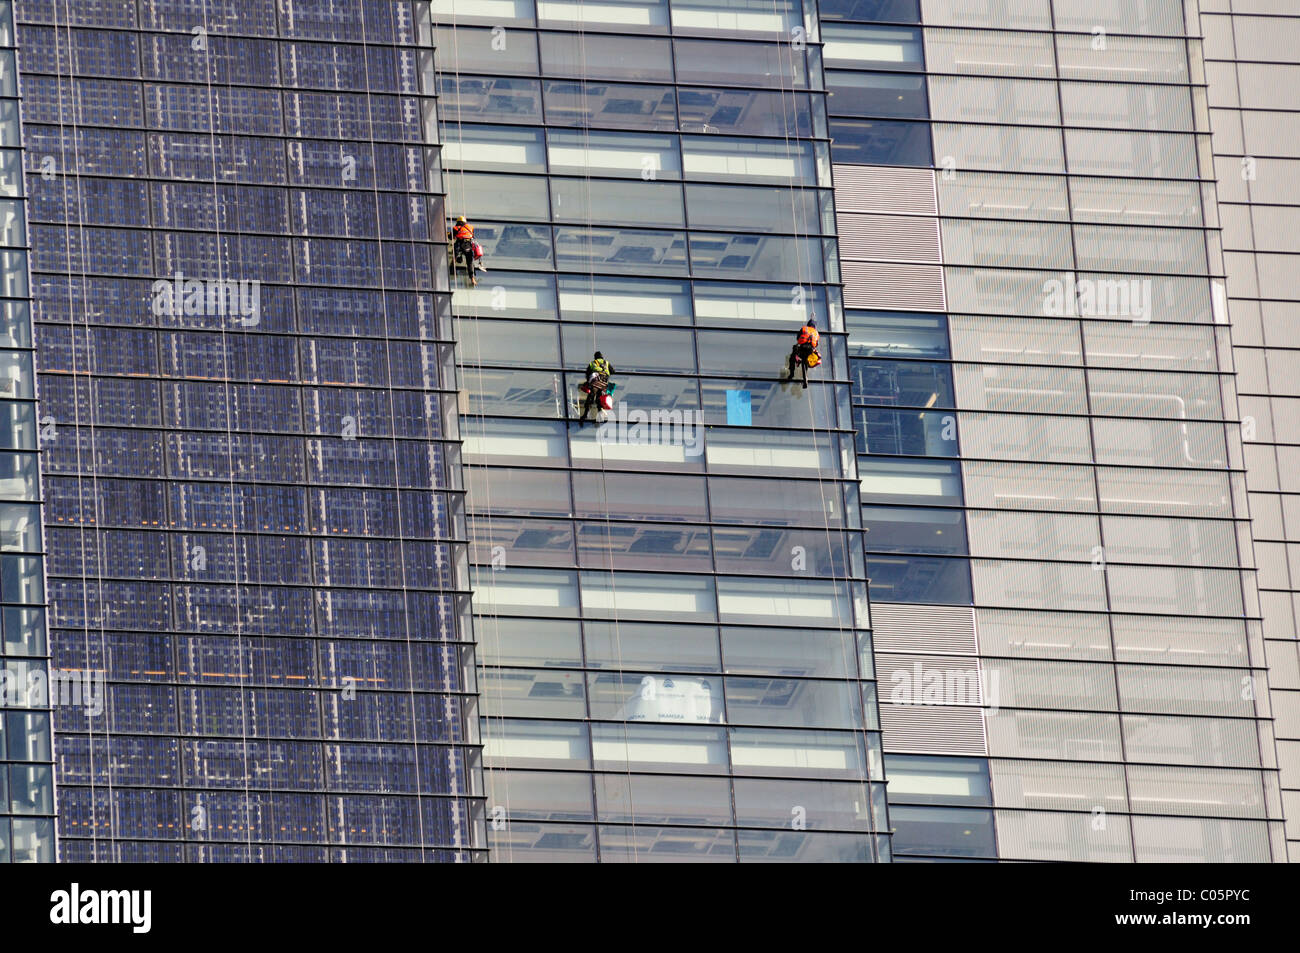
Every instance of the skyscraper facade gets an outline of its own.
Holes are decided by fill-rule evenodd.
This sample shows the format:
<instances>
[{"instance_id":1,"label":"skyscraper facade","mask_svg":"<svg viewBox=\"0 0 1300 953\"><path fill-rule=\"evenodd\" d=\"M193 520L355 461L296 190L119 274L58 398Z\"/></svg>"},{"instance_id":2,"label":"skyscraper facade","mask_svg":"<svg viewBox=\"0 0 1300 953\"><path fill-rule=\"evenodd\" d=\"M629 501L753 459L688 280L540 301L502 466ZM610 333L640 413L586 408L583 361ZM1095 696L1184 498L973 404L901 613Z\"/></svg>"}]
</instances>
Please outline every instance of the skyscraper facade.
<instances>
[{"instance_id":1,"label":"skyscraper facade","mask_svg":"<svg viewBox=\"0 0 1300 953\"><path fill-rule=\"evenodd\" d=\"M458 0L17 0L0 3L0 88L5 476L0 504L0 861L907 861L1279 861L1300 806L1292 496L1292 214L1291 18L1269 0ZM489 268L473 283L450 262L446 227L466 215ZM598 351L613 364L612 408L581 421L586 366ZM817 326L822 360L802 387L787 364L796 330Z\"/></svg>"},{"instance_id":2,"label":"skyscraper facade","mask_svg":"<svg viewBox=\"0 0 1300 953\"><path fill-rule=\"evenodd\" d=\"M0 633L0 827L0 862L48 862L55 858L54 800L48 652L43 606L42 537L31 313L28 298L28 260L15 39L12 4L0 4L0 241L0 273L3 320L0 324L0 358L5 363L0 397L0 555Z\"/></svg>"},{"instance_id":3,"label":"skyscraper facade","mask_svg":"<svg viewBox=\"0 0 1300 953\"><path fill-rule=\"evenodd\" d=\"M823 25L829 90L853 104L830 126L838 160L836 184L855 398L866 404L862 469L866 536L896 856L1113 861L1266 861L1286 854L1235 388L1199 23L1195 4L925 0L918 3L845 4L842 23Z\"/></svg>"},{"instance_id":4,"label":"skyscraper facade","mask_svg":"<svg viewBox=\"0 0 1300 953\"><path fill-rule=\"evenodd\" d=\"M460 276L453 298L463 372L466 480L480 661L490 845L496 860L874 861L889 859L864 569L818 24L811 6L727 0L457 3L432 4L448 211L471 215L491 269L472 289ZM576 421L585 367L598 350L615 365L616 407L600 427ZM820 326L824 361L807 389L781 380L796 330L808 320Z\"/></svg>"},{"instance_id":5,"label":"skyscraper facade","mask_svg":"<svg viewBox=\"0 0 1300 953\"><path fill-rule=\"evenodd\" d=\"M1300 115L1294 93L1300 73L1300 15L1288 4L1266 0L1204 0L1201 19L1223 241L1227 296L1240 401L1252 533L1259 570L1260 606L1289 859L1300 860L1300 661L1297 656L1296 621L1300 616L1300 485L1297 474L1300 452L1300 288L1295 271L1300 194L1293 178L1300 169Z\"/></svg>"},{"instance_id":6,"label":"skyscraper facade","mask_svg":"<svg viewBox=\"0 0 1300 953\"><path fill-rule=\"evenodd\" d=\"M50 669L83 675L90 703L54 705L59 857L71 861L464 860L482 851L477 724L450 321L441 258L442 210L414 10L410 2L40 0L16 3L31 280L41 414ZM11 565L6 536L5 603L40 603L38 567L27 584L21 557ZM49 756L34 740L26 753Z\"/></svg>"}]
</instances>

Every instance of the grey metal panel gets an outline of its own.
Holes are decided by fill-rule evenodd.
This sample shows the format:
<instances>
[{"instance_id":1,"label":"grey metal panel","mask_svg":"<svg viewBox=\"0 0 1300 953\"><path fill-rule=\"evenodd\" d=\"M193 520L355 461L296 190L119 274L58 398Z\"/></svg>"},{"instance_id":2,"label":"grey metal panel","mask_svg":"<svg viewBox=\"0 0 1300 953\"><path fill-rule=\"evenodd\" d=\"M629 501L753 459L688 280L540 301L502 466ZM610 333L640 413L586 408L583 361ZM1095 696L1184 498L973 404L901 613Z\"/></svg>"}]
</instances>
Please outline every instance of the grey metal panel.
<instances>
[{"instance_id":1,"label":"grey metal panel","mask_svg":"<svg viewBox=\"0 0 1300 953\"><path fill-rule=\"evenodd\" d=\"M834 165L833 170L836 206L841 211L862 211L925 215L937 215L937 203L934 171L929 169L912 169L872 166Z\"/></svg>"},{"instance_id":2,"label":"grey metal panel","mask_svg":"<svg viewBox=\"0 0 1300 953\"><path fill-rule=\"evenodd\" d=\"M917 753L986 756L987 751L982 710L975 708L934 705L897 705L885 703L880 705L883 750L887 753Z\"/></svg>"},{"instance_id":3,"label":"grey metal panel","mask_svg":"<svg viewBox=\"0 0 1300 953\"><path fill-rule=\"evenodd\" d=\"M879 308L924 311L945 311L947 307L941 266L894 263L873 263L844 261L842 265L845 305L850 308Z\"/></svg>"},{"instance_id":4,"label":"grey metal panel","mask_svg":"<svg viewBox=\"0 0 1300 953\"><path fill-rule=\"evenodd\" d=\"M939 222L937 218L840 212L836 219L841 260L875 260L932 263L941 263Z\"/></svg>"},{"instance_id":5,"label":"grey metal panel","mask_svg":"<svg viewBox=\"0 0 1300 953\"><path fill-rule=\"evenodd\" d=\"M973 609L967 607L880 603L875 601L872 606L873 618L873 641L877 652L917 652L928 653L977 654Z\"/></svg>"}]
</instances>

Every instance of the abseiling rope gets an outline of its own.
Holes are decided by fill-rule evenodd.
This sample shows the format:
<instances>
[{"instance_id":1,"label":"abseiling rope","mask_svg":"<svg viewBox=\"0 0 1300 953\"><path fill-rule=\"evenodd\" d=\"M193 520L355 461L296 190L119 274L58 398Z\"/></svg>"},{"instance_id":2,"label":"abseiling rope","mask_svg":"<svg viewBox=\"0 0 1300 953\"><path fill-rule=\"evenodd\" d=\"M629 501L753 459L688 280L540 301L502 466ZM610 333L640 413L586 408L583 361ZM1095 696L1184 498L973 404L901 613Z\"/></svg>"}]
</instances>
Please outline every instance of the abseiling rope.
<instances>
[{"instance_id":1,"label":"abseiling rope","mask_svg":"<svg viewBox=\"0 0 1300 953\"><path fill-rule=\"evenodd\" d=\"M475 549L482 550L476 526L477 518L471 518L468 511L468 483L465 488L466 505L463 509L470 549L471 588L476 590L479 579L491 579L496 567L492 563L493 533L490 465L485 462L478 467L482 476L489 564L486 574L474 571L473 554ZM460 148L459 164L460 186L459 198L463 206L468 204L465 187L465 158L463 141L463 112L460 67L459 35L456 19L457 0L450 0L453 65L456 87L456 115L457 141ZM492 814L499 805L504 807L507 862L513 862L513 843L508 835L512 821L510 791L509 743L501 745L501 763L507 779L502 786L504 790L503 805L487 804ZM481 329L472 296L474 286L467 283L466 302L471 314L478 360L475 365L481 402L487 393L484 381ZM489 601L493 650L493 657L499 660L501 647L497 587L494 579L490 585L492 595ZM482 677L493 677L495 683L499 737L505 737L505 717L504 690L501 677L492 675L485 664ZM487 784L487 801L495 802L497 771L486 771L486 735L480 728L480 741L483 746L482 766ZM449 302L454 298L458 270L454 242L448 246L452 262ZM453 347L464 339L462 316L453 305L452 311L456 340ZM481 406L478 412L480 434L486 434L486 409ZM468 416L474 416L472 394L467 393ZM471 467L462 451L462 472L467 474ZM481 720L490 727L491 714L486 712ZM471 624L478 628L474 620L473 597L471 594ZM430 31L433 38L432 2L430 3ZM511 468L504 468L508 483L511 479ZM477 680L479 666L476 658L475 675ZM462 208L461 213L468 217L468 208ZM445 208L444 220L439 226L445 230ZM439 134L440 141L446 138ZM437 71L435 62L435 84Z\"/></svg>"},{"instance_id":2,"label":"abseiling rope","mask_svg":"<svg viewBox=\"0 0 1300 953\"><path fill-rule=\"evenodd\" d=\"M589 115L588 64L585 40L585 0L578 0L579 14L580 88L581 113L583 117L583 155L584 187L586 195L586 224L588 279L592 336L591 348L598 351L598 325L596 319L594 215L591 181L591 127L594 117ZM616 654L618 662L620 695L625 689L625 664L622 650L613 537L607 485L607 469L604 452L604 444L600 437L600 418L603 411L598 398L596 404L594 426L594 440L600 457L602 492L602 508L604 513L605 533L604 544L607 556ZM628 815L631 819L631 844L634 863L639 863L639 850L636 833L636 816L631 768L630 747L627 715L623 715L621 724L628 797ZM582 580L581 559L575 530L575 562L578 566L579 594ZM596 767L595 742L589 727L593 777L594 784ZM584 694L587 698L588 716L590 720L590 693L584 669ZM586 662L586 618L581 623L583 634L583 661ZM596 839L598 861L602 850L601 839L598 832ZM557 278L557 311L560 311L559 283ZM566 439L571 431L566 422ZM571 491L576 505L577 494ZM561 339L563 321L561 316Z\"/></svg>"},{"instance_id":3,"label":"abseiling rope","mask_svg":"<svg viewBox=\"0 0 1300 953\"><path fill-rule=\"evenodd\" d=\"M858 669L858 660L851 657L846 643L844 626L840 603L841 595L848 599L848 611L853 612L852 581L849 571L852 559L848 547L853 544L848 536L847 514L844 510L844 495L841 489L837 494L840 501L842 530L840 536L844 543L839 557L843 562L843 594L839 579L832 575L833 610L835 614L841 659L851 703L856 707L862 704L864 752L867 762L863 767L860 783L863 797L863 807L870 827L871 855L878 859L876 820L870 785L870 737L866 727L866 710L861 688L862 680L852 676ZM787 108L787 101L793 105L795 144L801 156L806 152L811 160L815 175L817 159L814 138L810 135L806 149L799 132L798 119L798 95L794 88L797 62L795 46L791 43L778 45L778 65L780 65L781 46L789 46L790 88L785 86L785 70L778 69L781 85L781 98L783 114L783 128L787 159L792 164L789 186L792 220L792 231L801 288L805 277L812 279L811 252L805 268L803 249L804 236L813 234L805 220L801 229L798 198L804 194L802 190L796 191L792 148L790 139L791 115ZM815 407L818 388L814 388L808 402L808 406L814 455L817 461L817 479L828 558L833 572L835 563L835 548L830 530L829 512L822 472L821 456ZM833 407L838 414L838 403L834 397L834 360L826 362L833 379L823 386L828 392L825 402L829 413ZM803 61L810 124L813 118L811 104L813 95L807 55ZM828 421L827 434L827 449L834 459L837 440ZM774 13L779 21L781 15L778 0L772 0ZM829 336L830 297L827 293L827 332ZM821 254L823 274L825 280L825 251L824 245ZM828 351L832 351L834 340L828 337ZM856 632L854 628L854 654L857 655ZM816 213L820 222L821 209L819 201ZM793 389L794 377L792 372L789 384ZM823 228L817 227L816 234L820 235ZM814 0L803 0L810 3Z\"/></svg>"},{"instance_id":4,"label":"abseiling rope","mask_svg":"<svg viewBox=\"0 0 1300 953\"><path fill-rule=\"evenodd\" d=\"M407 693L416 791L417 829L420 842L420 856L422 863L427 849L423 807L425 797L421 772L422 762L416 701L413 655L414 645L411 634L411 607L406 566L406 543L402 512L401 447L397 436L396 411L394 406L392 345L388 317L388 293L385 270L383 209L379 195L380 157L375 135L370 70L369 45L366 28L366 1L362 0L358 5L365 76L366 125L369 136L369 148L372 165L371 186L375 215L375 244L380 284L380 297L386 373L386 398L389 409L389 445L392 452L394 497L396 507L400 577L403 607L403 629L407 668ZM407 167L403 171L408 208L411 201L410 172ZM414 221L408 228L408 242L414 254ZM439 638L439 647L445 659L446 646ZM418 300L419 285L414 283L413 294ZM396 24L389 21L396 42ZM360 412L358 408L357 428L360 429ZM321 438L323 465L324 434ZM445 459L440 445L439 459ZM394 45L394 59L399 57ZM385 6L390 13L395 7ZM377 704L376 709L382 712L382 706Z\"/></svg>"},{"instance_id":5,"label":"abseiling rope","mask_svg":"<svg viewBox=\"0 0 1300 953\"><path fill-rule=\"evenodd\" d=\"M237 679L239 701L247 863L253 863L252 829L254 814L251 794L248 720L249 696L257 690L252 686L254 666L246 665L240 581L240 518L234 475L234 432L235 408L233 400L227 315L218 315L218 324L221 343L227 476L226 487L229 493L231 554L235 600L234 614L238 672ZM216 133L218 123L212 79L215 62L214 36L209 28L207 0L202 1L202 27L205 44L203 66L206 84L212 181L213 237L219 287L225 288L226 271L222 247L221 212ZM206 842L211 828L209 807L196 798L204 836L199 842ZM244 267L241 237L238 233L231 249L231 263ZM238 173L234 177L235 200L232 204L232 216L239 230ZM183 819L187 831L195 830L188 811ZM246 434L250 453L253 445L253 435ZM259 581L257 595L260 601L263 591ZM240 337L247 342L246 328ZM228 91L230 68L228 64L227 81ZM256 484L255 470L250 475ZM176 310L176 303L173 299L173 316ZM232 153L234 141L230 138Z\"/></svg>"},{"instance_id":6,"label":"abseiling rope","mask_svg":"<svg viewBox=\"0 0 1300 953\"><path fill-rule=\"evenodd\" d=\"M59 40L60 25L57 10L54 24L56 85L57 89L61 162L65 162L70 146L73 157L72 172L76 203L76 223L81 292L81 326L87 359L85 373L88 410L94 535L98 632L102 664L105 672L104 741L108 798L105 813L111 862L120 861L113 817L112 692L108 685L109 656L104 621L105 612L102 533L99 516L98 457L95 429L95 385L88 300L87 252L80 173L78 103L75 89L70 7L69 0L63 0L63 26L67 40L69 102L65 104ZM78 343L73 271L72 224L66 171L60 181L63 203L64 250L67 276L69 338L72 367L72 396L77 472L78 515L80 539L83 644L85 673L88 677L92 663L90 635L91 616L86 567L86 521L79 386ZM87 745L90 780L90 820L93 860L98 863L99 829L96 789L94 728L87 713ZM66 105L72 128L70 139L63 119ZM51 705L50 740L53 751L55 725ZM50 640L47 612L47 647Z\"/></svg>"}]
</instances>

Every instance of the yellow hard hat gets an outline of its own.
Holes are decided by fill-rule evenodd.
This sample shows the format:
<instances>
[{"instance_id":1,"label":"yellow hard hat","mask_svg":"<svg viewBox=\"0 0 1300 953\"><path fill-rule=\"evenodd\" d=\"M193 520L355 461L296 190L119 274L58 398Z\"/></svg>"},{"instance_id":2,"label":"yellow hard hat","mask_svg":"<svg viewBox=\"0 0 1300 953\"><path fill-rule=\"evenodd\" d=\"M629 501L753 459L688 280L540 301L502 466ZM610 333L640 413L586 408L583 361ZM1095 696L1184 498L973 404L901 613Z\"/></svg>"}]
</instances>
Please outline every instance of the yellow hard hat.
<instances>
[{"instance_id":1,"label":"yellow hard hat","mask_svg":"<svg viewBox=\"0 0 1300 953\"><path fill-rule=\"evenodd\" d=\"M466 217L463 215L457 217L455 221L458 223L466 223Z\"/></svg>"}]
</instances>

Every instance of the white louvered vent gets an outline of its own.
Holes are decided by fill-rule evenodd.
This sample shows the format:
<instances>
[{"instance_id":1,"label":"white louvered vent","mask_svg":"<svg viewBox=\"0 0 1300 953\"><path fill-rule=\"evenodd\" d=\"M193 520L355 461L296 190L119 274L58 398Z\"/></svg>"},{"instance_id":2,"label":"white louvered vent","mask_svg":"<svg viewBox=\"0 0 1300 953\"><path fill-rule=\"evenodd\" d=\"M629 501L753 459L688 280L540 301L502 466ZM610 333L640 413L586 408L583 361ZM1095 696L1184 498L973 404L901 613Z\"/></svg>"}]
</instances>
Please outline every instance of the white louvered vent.
<instances>
[{"instance_id":1,"label":"white louvered vent","mask_svg":"<svg viewBox=\"0 0 1300 953\"><path fill-rule=\"evenodd\" d=\"M924 215L938 215L938 210L934 171L927 169L908 169L872 166L857 166L837 165L833 167L835 201L839 210Z\"/></svg>"},{"instance_id":2,"label":"white louvered vent","mask_svg":"<svg viewBox=\"0 0 1300 953\"><path fill-rule=\"evenodd\" d=\"M836 216L841 258L931 263L941 263L939 221L934 218L926 218L843 212Z\"/></svg>"},{"instance_id":3,"label":"white louvered vent","mask_svg":"<svg viewBox=\"0 0 1300 953\"><path fill-rule=\"evenodd\" d=\"M872 603L873 643L877 652L906 652L963 654L976 655L977 649L973 609L959 606L936 606L904 604Z\"/></svg>"},{"instance_id":4,"label":"white louvered vent","mask_svg":"<svg viewBox=\"0 0 1300 953\"><path fill-rule=\"evenodd\" d=\"M885 703L880 705L880 717L883 731L882 744L884 752L963 755L987 755L983 715L980 709L933 705L897 705Z\"/></svg>"},{"instance_id":5,"label":"white louvered vent","mask_svg":"<svg viewBox=\"0 0 1300 953\"><path fill-rule=\"evenodd\" d=\"M877 308L922 311L946 311L942 267L935 265L924 265L885 263L872 263L845 261L842 265L845 305L850 308L873 309Z\"/></svg>"}]
</instances>

